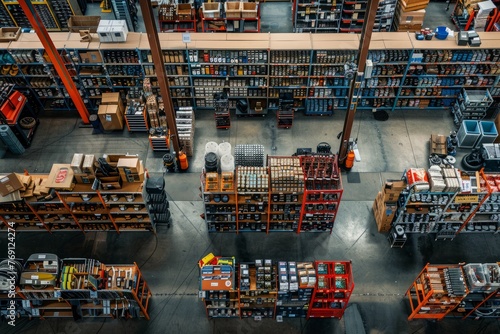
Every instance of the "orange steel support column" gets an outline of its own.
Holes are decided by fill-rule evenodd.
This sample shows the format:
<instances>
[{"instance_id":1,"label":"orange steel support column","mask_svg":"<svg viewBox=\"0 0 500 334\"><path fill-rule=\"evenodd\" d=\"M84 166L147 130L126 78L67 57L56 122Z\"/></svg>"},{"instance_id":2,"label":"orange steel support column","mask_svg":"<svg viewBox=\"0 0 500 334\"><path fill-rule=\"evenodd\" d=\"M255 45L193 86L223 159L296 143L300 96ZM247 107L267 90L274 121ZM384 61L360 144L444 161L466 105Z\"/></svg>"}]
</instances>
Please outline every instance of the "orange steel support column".
<instances>
[{"instance_id":1,"label":"orange steel support column","mask_svg":"<svg viewBox=\"0 0 500 334\"><path fill-rule=\"evenodd\" d=\"M175 151L177 161L179 161L180 145L175 118L175 111L173 105L166 71L160 43L153 13L151 2L147 0L140 0L139 2L143 17L148 39L150 45L150 49L160 89L160 93L162 97L165 109L167 123L170 133L171 142Z\"/></svg>"},{"instance_id":2,"label":"orange steel support column","mask_svg":"<svg viewBox=\"0 0 500 334\"><path fill-rule=\"evenodd\" d=\"M77 109L84 124L89 124L89 113L71 76L67 70L64 63L50 37L40 18L39 17L30 1L22 0L18 0L19 3L24 12L39 38L53 64L56 71L64 85Z\"/></svg>"}]
</instances>

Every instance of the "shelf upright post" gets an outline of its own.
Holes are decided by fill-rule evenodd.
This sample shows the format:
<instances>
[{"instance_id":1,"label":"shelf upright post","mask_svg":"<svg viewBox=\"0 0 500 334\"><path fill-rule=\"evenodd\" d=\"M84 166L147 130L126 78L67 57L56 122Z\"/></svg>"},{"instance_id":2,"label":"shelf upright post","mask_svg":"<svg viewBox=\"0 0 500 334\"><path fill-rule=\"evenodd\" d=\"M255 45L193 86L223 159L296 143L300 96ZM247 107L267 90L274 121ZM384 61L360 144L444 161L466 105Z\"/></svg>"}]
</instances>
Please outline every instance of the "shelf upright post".
<instances>
[{"instance_id":1,"label":"shelf upright post","mask_svg":"<svg viewBox=\"0 0 500 334\"><path fill-rule=\"evenodd\" d=\"M23 10L30 23L33 27L54 66L54 67L70 96L84 124L90 124L89 119L89 113L79 92L61 57L58 52L39 16L35 10L33 5L30 1L24 0L18 0L19 4Z\"/></svg>"},{"instance_id":2,"label":"shelf upright post","mask_svg":"<svg viewBox=\"0 0 500 334\"><path fill-rule=\"evenodd\" d=\"M364 70L367 58L374 24L378 8L379 0L368 0L366 12L367 18L364 22L359 45L357 61L357 68L354 72L354 76L351 80L347 106L348 108L345 117L339 151L339 163L343 165L347 158L349 142L352 128L357 108L358 98L358 93L361 88L361 83L364 76Z\"/></svg>"},{"instance_id":3,"label":"shelf upright post","mask_svg":"<svg viewBox=\"0 0 500 334\"><path fill-rule=\"evenodd\" d=\"M179 161L180 145L175 118L175 113L170 92L168 80L161 49L152 8L150 1L139 1L145 24L147 35L149 42L153 61L155 68L161 95L163 99L167 123L175 152L177 160Z\"/></svg>"}]
</instances>

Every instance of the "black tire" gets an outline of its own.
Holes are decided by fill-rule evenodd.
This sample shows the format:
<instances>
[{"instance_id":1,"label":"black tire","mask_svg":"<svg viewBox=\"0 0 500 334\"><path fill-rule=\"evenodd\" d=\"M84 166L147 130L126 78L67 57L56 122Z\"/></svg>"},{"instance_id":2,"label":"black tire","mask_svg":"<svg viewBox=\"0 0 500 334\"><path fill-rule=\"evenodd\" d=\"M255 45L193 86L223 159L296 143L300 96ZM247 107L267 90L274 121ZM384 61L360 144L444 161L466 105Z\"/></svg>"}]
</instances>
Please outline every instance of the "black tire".
<instances>
[{"instance_id":1,"label":"black tire","mask_svg":"<svg viewBox=\"0 0 500 334\"><path fill-rule=\"evenodd\" d=\"M482 168L483 164L482 163L480 164L469 163L468 158L471 155L469 154L467 155L465 155L462 159L462 167L467 171L478 171Z\"/></svg>"},{"instance_id":2,"label":"black tire","mask_svg":"<svg viewBox=\"0 0 500 334\"><path fill-rule=\"evenodd\" d=\"M19 121L19 125L24 129L31 129L36 126L36 119L32 117L24 117Z\"/></svg>"}]
</instances>

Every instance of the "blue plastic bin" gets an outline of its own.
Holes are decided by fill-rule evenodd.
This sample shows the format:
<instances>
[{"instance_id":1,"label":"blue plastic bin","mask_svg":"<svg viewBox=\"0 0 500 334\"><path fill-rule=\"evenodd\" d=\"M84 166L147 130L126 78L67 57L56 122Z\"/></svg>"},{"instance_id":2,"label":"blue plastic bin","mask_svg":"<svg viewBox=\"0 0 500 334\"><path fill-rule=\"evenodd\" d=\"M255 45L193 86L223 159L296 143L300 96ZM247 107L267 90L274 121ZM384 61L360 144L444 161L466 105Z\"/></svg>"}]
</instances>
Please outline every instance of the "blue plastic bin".
<instances>
[{"instance_id":1,"label":"blue plastic bin","mask_svg":"<svg viewBox=\"0 0 500 334\"><path fill-rule=\"evenodd\" d=\"M479 121L475 120L464 120L461 125L457 133L458 146L464 148L471 148L475 147L477 141L481 135L481 131L479 125Z\"/></svg>"},{"instance_id":2,"label":"blue plastic bin","mask_svg":"<svg viewBox=\"0 0 500 334\"><path fill-rule=\"evenodd\" d=\"M498 132L495 123L491 121L481 121L479 122L479 126L481 133L481 134L476 144L477 147L483 143L493 143L496 139L498 136Z\"/></svg>"},{"instance_id":3,"label":"blue plastic bin","mask_svg":"<svg viewBox=\"0 0 500 334\"><path fill-rule=\"evenodd\" d=\"M444 26L438 26L436 29L435 33L435 37L438 39L443 40L447 38L448 34L447 28Z\"/></svg>"}]
</instances>

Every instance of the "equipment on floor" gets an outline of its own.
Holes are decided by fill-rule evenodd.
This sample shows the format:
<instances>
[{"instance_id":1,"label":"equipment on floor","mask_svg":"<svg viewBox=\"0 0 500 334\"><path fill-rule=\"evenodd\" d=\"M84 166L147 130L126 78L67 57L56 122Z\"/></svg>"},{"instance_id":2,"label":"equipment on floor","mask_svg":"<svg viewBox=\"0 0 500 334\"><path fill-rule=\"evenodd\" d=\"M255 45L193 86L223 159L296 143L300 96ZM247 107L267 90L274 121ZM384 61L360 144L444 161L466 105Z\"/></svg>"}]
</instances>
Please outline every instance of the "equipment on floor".
<instances>
[{"instance_id":1,"label":"equipment on floor","mask_svg":"<svg viewBox=\"0 0 500 334\"><path fill-rule=\"evenodd\" d=\"M480 148L476 148L472 150L472 152L463 157L462 162L462 166L465 170L470 171L475 171L479 170L483 167L485 172L495 172L500 170L500 144L494 143L483 143Z\"/></svg>"},{"instance_id":2,"label":"equipment on floor","mask_svg":"<svg viewBox=\"0 0 500 334\"><path fill-rule=\"evenodd\" d=\"M179 153L179 164L180 170L184 171L188 169L189 166L187 158L187 155L181 150Z\"/></svg>"},{"instance_id":3,"label":"equipment on floor","mask_svg":"<svg viewBox=\"0 0 500 334\"><path fill-rule=\"evenodd\" d=\"M28 91L24 94L15 89L15 85L11 84L4 84L0 86L0 124L7 125L20 143L25 148L30 146L35 132L39 124L39 120L35 111L30 104L28 96L31 93ZM19 150L13 148L11 151L18 154L24 153ZM10 149L9 143L5 143Z\"/></svg>"},{"instance_id":4,"label":"equipment on floor","mask_svg":"<svg viewBox=\"0 0 500 334\"><path fill-rule=\"evenodd\" d=\"M171 153L166 153L163 157L163 165L167 172L175 172L176 168L176 162L175 155Z\"/></svg>"}]
</instances>

